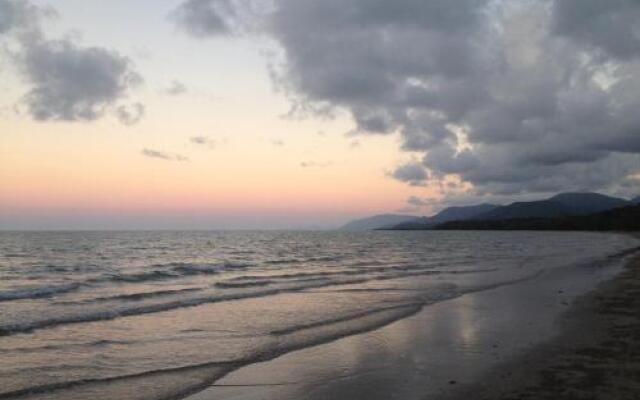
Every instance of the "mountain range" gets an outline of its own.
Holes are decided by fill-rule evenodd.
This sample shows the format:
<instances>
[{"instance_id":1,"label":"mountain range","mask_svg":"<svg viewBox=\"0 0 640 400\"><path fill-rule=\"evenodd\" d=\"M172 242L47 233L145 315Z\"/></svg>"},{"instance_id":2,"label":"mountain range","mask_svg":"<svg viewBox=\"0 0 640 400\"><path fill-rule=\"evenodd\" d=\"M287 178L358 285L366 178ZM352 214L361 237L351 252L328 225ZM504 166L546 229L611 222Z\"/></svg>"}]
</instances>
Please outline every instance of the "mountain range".
<instances>
[{"instance_id":1,"label":"mountain range","mask_svg":"<svg viewBox=\"0 0 640 400\"><path fill-rule=\"evenodd\" d=\"M461 221L496 221L530 219L549 219L587 215L600 213L636 204L640 206L640 196L630 200L605 195L598 193L582 193L573 192L558 194L547 199L527 202L516 202L506 205L481 204L463 207L449 207L430 217L418 217L407 215L379 215L350 222L341 229L351 230L373 230L380 229L403 230L416 230L433 229L443 224Z\"/></svg>"},{"instance_id":2,"label":"mountain range","mask_svg":"<svg viewBox=\"0 0 640 400\"><path fill-rule=\"evenodd\" d=\"M442 211L433 216L416 218L399 223L392 227L392 229L402 230L425 229L450 221L470 219L484 214L489 213L500 207L492 204L482 204L480 205L461 207L451 207L443 209Z\"/></svg>"},{"instance_id":3,"label":"mountain range","mask_svg":"<svg viewBox=\"0 0 640 400\"><path fill-rule=\"evenodd\" d=\"M508 219L451 221L432 228L438 230L548 230L575 231L579 230L598 231L640 231L640 203L591 214L575 215L550 218L522 218Z\"/></svg>"}]
</instances>

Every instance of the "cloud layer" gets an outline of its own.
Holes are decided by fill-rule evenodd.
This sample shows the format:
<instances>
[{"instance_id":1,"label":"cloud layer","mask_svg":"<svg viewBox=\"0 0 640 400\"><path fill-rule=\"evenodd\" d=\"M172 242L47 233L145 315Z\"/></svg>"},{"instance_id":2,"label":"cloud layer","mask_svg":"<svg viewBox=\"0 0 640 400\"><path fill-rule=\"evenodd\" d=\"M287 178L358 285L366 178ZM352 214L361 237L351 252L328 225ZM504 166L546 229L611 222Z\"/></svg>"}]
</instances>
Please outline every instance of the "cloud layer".
<instances>
[{"instance_id":1,"label":"cloud layer","mask_svg":"<svg viewBox=\"0 0 640 400\"><path fill-rule=\"evenodd\" d=\"M427 179L440 180L453 175L468 183L475 193L509 194L566 190L636 191L638 185L627 177L640 169L637 155L640 151L640 114L635 111L640 105L640 32L640 3L630 0L602 1L563 0L544 2L494 2L482 0L444 1L401 0L394 2L363 0L280 0L271 19L271 33L284 49L284 64L278 80L306 108L332 107L347 110L353 117L359 134L401 133L405 150L424 154L422 164L403 165L391 175L414 186Z\"/></svg>"},{"instance_id":2,"label":"cloud layer","mask_svg":"<svg viewBox=\"0 0 640 400\"><path fill-rule=\"evenodd\" d=\"M640 4L635 0L548 0L542 1L450 0L273 0L263 15L265 30L282 49L282 64L272 72L275 80L294 100L296 110L345 110L354 118L356 134L401 134L403 149L421 155L421 162L403 165L389 175L413 185L438 183L444 197L462 189L461 195L498 196L573 190L602 190L625 195L639 190L640 116ZM233 6L230 1L192 0L183 3L183 9L195 10L204 4L217 12L204 29L200 21L182 20L198 37L218 34L226 25L222 6ZM238 16L225 8L227 15Z\"/></svg>"}]
</instances>

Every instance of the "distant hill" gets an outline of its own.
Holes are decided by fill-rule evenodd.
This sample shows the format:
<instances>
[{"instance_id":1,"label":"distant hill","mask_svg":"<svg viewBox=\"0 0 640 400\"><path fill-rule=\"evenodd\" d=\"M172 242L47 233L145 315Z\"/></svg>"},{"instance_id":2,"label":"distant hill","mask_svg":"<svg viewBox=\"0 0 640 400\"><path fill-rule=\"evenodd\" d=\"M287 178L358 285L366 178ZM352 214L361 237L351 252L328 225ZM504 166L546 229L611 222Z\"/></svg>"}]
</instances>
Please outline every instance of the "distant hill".
<instances>
[{"instance_id":1,"label":"distant hill","mask_svg":"<svg viewBox=\"0 0 640 400\"><path fill-rule=\"evenodd\" d=\"M516 202L509 205L498 207L486 213L477 215L472 219L485 220L497 220L523 218L551 218L575 214L576 212L570 207L558 202L547 200L539 200L541 201L521 202Z\"/></svg>"},{"instance_id":2,"label":"distant hill","mask_svg":"<svg viewBox=\"0 0 640 400\"><path fill-rule=\"evenodd\" d=\"M476 216L475 219L483 219L487 220L496 219L543 218L554 218L563 216L591 214L630 205L629 201L624 199L608 196L597 193L562 193L545 200L526 202L518 202L505 206L499 207L487 213Z\"/></svg>"},{"instance_id":3,"label":"distant hill","mask_svg":"<svg viewBox=\"0 0 640 400\"><path fill-rule=\"evenodd\" d=\"M482 205L452 207L446 208L437 214L431 217L422 217L400 223L391 227L391 229L398 230L415 230L428 229L438 224L450 221L468 219L473 217L490 211L498 207L498 206L490 204L480 204Z\"/></svg>"},{"instance_id":4,"label":"distant hill","mask_svg":"<svg viewBox=\"0 0 640 400\"><path fill-rule=\"evenodd\" d=\"M415 220L418 216L409 215L387 214L383 214L351 221L340 228L341 230L358 231L374 230L396 225L406 221Z\"/></svg>"},{"instance_id":5,"label":"distant hill","mask_svg":"<svg viewBox=\"0 0 640 400\"><path fill-rule=\"evenodd\" d=\"M604 195L597 193L562 193L547 199L562 204L568 207L572 208L574 213L579 214L587 214L596 213L626 206L631 204L628 200Z\"/></svg>"},{"instance_id":6,"label":"distant hill","mask_svg":"<svg viewBox=\"0 0 640 400\"><path fill-rule=\"evenodd\" d=\"M451 221L438 225L433 229L442 230L581 230L604 231L640 231L640 205L634 205L587 215L564 216L555 218L526 218L481 220Z\"/></svg>"},{"instance_id":7,"label":"distant hill","mask_svg":"<svg viewBox=\"0 0 640 400\"><path fill-rule=\"evenodd\" d=\"M356 231L384 229L399 230L421 230L432 229L439 225L454 221L468 221L472 220L487 221L554 219L565 217L594 214L635 204L640 204L640 196L631 201L624 199L596 193L582 192L571 192L567 193L561 193L544 200L521 202L515 202L508 205L500 206L489 204L484 204L462 207L449 207L430 217L419 217L408 215L386 214L351 221L340 229Z\"/></svg>"}]
</instances>

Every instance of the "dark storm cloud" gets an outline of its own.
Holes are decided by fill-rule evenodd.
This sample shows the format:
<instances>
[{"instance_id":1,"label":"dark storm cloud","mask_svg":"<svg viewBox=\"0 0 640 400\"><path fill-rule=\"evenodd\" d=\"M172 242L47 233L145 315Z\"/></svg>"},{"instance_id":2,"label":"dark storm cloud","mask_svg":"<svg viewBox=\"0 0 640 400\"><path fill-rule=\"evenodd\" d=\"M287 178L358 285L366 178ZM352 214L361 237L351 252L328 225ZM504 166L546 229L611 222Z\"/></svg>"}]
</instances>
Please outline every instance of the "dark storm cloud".
<instances>
[{"instance_id":1,"label":"dark storm cloud","mask_svg":"<svg viewBox=\"0 0 640 400\"><path fill-rule=\"evenodd\" d=\"M640 150L640 51L640 2L629 0L599 1L594 0L520 1L468 1L404 0L391 2L379 0L277 0L274 13L267 15L269 31L284 49L282 66L274 72L276 81L294 100L299 109L337 108L350 113L360 134L401 133L403 149L424 154L422 165L401 166L390 175L414 185L422 183L428 176L438 180L456 174L480 195L543 192L562 190L614 190L640 170L637 154Z\"/></svg>"},{"instance_id":2,"label":"dark storm cloud","mask_svg":"<svg viewBox=\"0 0 640 400\"><path fill-rule=\"evenodd\" d=\"M622 58L634 57L640 55L640 9L638 0L556 0L553 5L554 13L553 27L557 33L598 48L612 56Z\"/></svg>"},{"instance_id":3,"label":"dark storm cloud","mask_svg":"<svg viewBox=\"0 0 640 400\"><path fill-rule=\"evenodd\" d=\"M231 33L232 29L231 21L235 15L235 8L232 0L187 0L181 4L174 10L170 16L178 25L188 33L196 37L207 37L221 35Z\"/></svg>"},{"instance_id":4,"label":"dark storm cloud","mask_svg":"<svg viewBox=\"0 0 640 400\"><path fill-rule=\"evenodd\" d=\"M154 158L169 161L174 161L185 162L190 161L188 157L179 154L173 153L169 153L151 149L145 148L140 152L145 156L150 158Z\"/></svg>"},{"instance_id":5,"label":"dark storm cloud","mask_svg":"<svg viewBox=\"0 0 640 400\"><path fill-rule=\"evenodd\" d=\"M99 47L88 47L80 45L70 39L54 40L48 39L40 27L42 19L55 14L55 10L35 6L27 1L0 0L0 34L4 33L8 35L0 38L14 41L16 45L12 51L11 55L29 88L23 99L29 113L35 120L90 121L95 120L104 115L107 110L112 109L123 122L128 124L135 123L143 115L144 107L138 103L130 108L117 104L134 88L143 80L134 69L129 59L115 51Z\"/></svg>"}]
</instances>

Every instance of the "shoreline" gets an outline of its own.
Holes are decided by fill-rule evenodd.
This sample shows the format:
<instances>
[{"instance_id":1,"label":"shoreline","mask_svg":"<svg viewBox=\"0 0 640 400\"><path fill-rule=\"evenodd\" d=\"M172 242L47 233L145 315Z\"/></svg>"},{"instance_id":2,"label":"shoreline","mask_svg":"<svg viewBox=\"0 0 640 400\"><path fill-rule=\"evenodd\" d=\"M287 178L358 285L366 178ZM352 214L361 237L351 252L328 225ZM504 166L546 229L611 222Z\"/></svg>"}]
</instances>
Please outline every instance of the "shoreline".
<instances>
[{"instance_id":1,"label":"shoreline","mask_svg":"<svg viewBox=\"0 0 640 400\"><path fill-rule=\"evenodd\" d=\"M606 400L631 400L640 397L640 308L640 255L636 255L626 262L623 271L610 280L602 282L592 291L577 299L568 311L558 321L561 327L560 335L549 341L536 346L532 351L506 363L491 371L478 383L462 386L451 399L459 400L468 398L514 400L540 399L567 400L581 399Z\"/></svg>"},{"instance_id":2,"label":"shoreline","mask_svg":"<svg viewBox=\"0 0 640 400\"><path fill-rule=\"evenodd\" d=\"M288 353L275 359L246 366L230 373L205 390L192 396L187 400L210 400L218 398L232 398L240 400L267 399L329 399L356 398L379 399L461 399L471 394L471 398L537 399L544 389L532 390L526 388L544 359L572 345L587 344L585 330L594 331L598 323L584 299L599 296L604 287L615 286L613 293L626 281L630 263L628 257L620 265L579 272L571 268L550 272L532 281L465 295L430 306L413 315L376 330L346 337L333 342ZM531 397L523 397L518 390L534 393ZM638 282L640 285L640 268L636 268ZM634 256L635 265L640 265L640 258ZM552 390L549 399L559 398ZM577 332L580 339L579 344L573 337ZM614 399L626 399L631 397L606 397Z\"/></svg>"}]
</instances>

